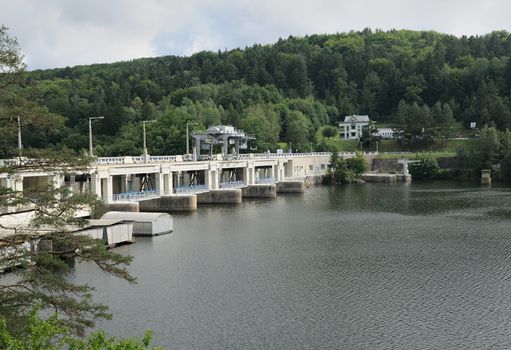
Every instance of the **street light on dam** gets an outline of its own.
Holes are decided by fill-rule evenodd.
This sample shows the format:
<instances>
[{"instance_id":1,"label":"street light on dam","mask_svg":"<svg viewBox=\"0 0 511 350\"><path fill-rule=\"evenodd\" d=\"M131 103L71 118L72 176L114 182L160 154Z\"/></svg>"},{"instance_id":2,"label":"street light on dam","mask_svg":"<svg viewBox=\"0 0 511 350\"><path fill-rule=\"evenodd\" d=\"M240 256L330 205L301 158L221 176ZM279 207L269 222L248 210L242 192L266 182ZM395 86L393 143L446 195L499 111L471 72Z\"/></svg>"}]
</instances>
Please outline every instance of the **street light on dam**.
<instances>
[{"instance_id":1,"label":"street light on dam","mask_svg":"<svg viewBox=\"0 0 511 350\"><path fill-rule=\"evenodd\" d=\"M93 152L92 135L92 120L104 119L103 115L99 117L89 117L89 156L92 157L93 157Z\"/></svg>"},{"instance_id":2,"label":"street light on dam","mask_svg":"<svg viewBox=\"0 0 511 350\"><path fill-rule=\"evenodd\" d=\"M21 127L21 123L20 116L18 115L16 116L17 120L17 124L18 140L18 156L21 157L22 153L22 149L23 147L22 142ZM11 119L12 121L12 118Z\"/></svg>"},{"instance_id":3,"label":"street light on dam","mask_svg":"<svg viewBox=\"0 0 511 350\"><path fill-rule=\"evenodd\" d=\"M146 139L146 123L152 123L157 121L155 120L144 120L143 122L142 120L143 130L143 153L144 163L147 163L148 159L148 155Z\"/></svg>"}]
</instances>

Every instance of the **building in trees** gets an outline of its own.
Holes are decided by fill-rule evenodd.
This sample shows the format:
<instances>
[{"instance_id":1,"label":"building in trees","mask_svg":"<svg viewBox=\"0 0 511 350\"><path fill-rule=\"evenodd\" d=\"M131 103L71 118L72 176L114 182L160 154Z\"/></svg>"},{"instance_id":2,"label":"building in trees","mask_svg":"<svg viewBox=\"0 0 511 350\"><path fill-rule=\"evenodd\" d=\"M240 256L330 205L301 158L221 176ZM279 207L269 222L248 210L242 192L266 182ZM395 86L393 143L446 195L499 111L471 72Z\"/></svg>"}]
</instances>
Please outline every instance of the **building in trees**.
<instances>
[{"instance_id":1,"label":"building in trees","mask_svg":"<svg viewBox=\"0 0 511 350\"><path fill-rule=\"evenodd\" d=\"M339 122L340 138L346 140L350 140L359 139L362 135L364 129L368 128L371 122L368 115L353 115L351 116L346 116L343 122Z\"/></svg>"},{"instance_id":2,"label":"building in trees","mask_svg":"<svg viewBox=\"0 0 511 350\"><path fill-rule=\"evenodd\" d=\"M396 136L396 130L395 130L392 128L379 128L375 134L374 135L382 139L394 139Z\"/></svg>"}]
</instances>

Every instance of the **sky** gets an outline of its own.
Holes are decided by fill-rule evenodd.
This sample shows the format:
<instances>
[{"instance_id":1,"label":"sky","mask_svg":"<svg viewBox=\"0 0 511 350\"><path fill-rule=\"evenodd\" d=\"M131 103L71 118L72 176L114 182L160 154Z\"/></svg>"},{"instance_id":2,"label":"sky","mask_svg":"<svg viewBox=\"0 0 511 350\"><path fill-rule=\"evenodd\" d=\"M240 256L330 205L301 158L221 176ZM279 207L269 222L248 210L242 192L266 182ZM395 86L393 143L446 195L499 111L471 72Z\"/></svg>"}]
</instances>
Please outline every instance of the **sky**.
<instances>
[{"instance_id":1,"label":"sky","mask_svg":"<svg viewBox=\"0 0 511 350\"><path fill-rule=\"evenodd\" d=\"M144 57L171 55L187 56L203 50L221 51L258 44L270 44L283 37L342 32L367 28L384 30L395 29L434 30L459 36L483 34L496 30L511 30L511 0L289 0L65 0L0 0L0 23L9 27L9 34L17 38L29 70L121 61Z\"/></svg>"}]
</instances>

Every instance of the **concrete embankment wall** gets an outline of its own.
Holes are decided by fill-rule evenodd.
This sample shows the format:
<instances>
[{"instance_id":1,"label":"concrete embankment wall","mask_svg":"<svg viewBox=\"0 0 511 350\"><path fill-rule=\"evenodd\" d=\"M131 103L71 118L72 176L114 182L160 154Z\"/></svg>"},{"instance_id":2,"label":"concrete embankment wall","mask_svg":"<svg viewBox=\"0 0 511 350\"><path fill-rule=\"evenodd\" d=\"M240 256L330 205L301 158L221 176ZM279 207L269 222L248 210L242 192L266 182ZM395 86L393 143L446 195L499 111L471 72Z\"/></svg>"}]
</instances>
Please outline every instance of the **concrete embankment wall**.
<instances>
[{"instance_id":1,"label":"concrete embankment wall","mask_svg":"<svg viewBox=\"0 0 511 350\"><path fill-rule=\"evenodd\" d=\"M410 182L412 181L412 177L411 175L397 174L396 175L396 181L399 182Z\"/></svg>"},{"instance_id":2,"label":"concrete embankment wall","mask_svg":"<svg viewBox=\"0 0 511 350\"><path fill-rule=\"evenodd\" d=\"M398 164L398 159L373 159L371 167L371 171L376 171L382 173L395 173L402 172L403 168L402 164Z\"/></svg>"},{"instance_id":3,"label":"concrete embankment wall","mask_svg":"<svg viewBox=\"0 0 511 350\"><path fill-rule=\"evenodd\" d=\"M221 189L219 190L212 190L203 193L197 194L197 204L214 204L216 203L221 204L236 204L242 202L242 189Z\"/></svg>"},{"instance_id":4,"label":"concrete embankment wall","mask_svg":"<svg viewBox=\"0 0 511 350\"><path fill-rule=\"evenodd\" d=\"M323 182L325 175L310 175L312 176L307 176L305 180L304 181L306 188L307 186L318 185L323 184Z\"/></svg>"},{"instance_id":5,"label":"concrete embankment wall","mask_svg":"<svg viewBox=\"0 0 511 350\"><path fill-rule=\"evenodd\" d=\"M402 164L398 164L398 159L373 159L371 166L371 170L380 172L385 173L392 173L390 172L401 173L402 171ZM457 157L437 157L438 166L442 169L455 169L461 167L461 160Z\"/></svg>"},{"instance_id":6,"label":"concrete embankment wall","mask_svg":"<svg viewBox=\"0 0 511 350\"><path fill-rule=\"evenodd\" d=\"M410 175L397 174L379 173L368 173L361 175L361 179L367 182L382 182L386 183L407 182L411 182L412 178Z\"/></svg>"},{"instance_id":7,"label":"concrete embankment wall","mask_svg":"<svg viewBox=\"0 0 511 350\"><path fill-rule=\"evenodd\" d=\"M305 185L304 181L283 181L285 182L280 182L276 184L277 188L276 189L277 193L301 193L305 192Z\"/></svg>"},{"instance_id":8,"label":"concrete embankment wall","mask_svg":"<svg viewBox=\"0 0 511 350\"><path fill-rule=\"evenodd\" d=\"M376 174L363 174L361 175L361 179L367 182L380 182L391 183L395 183L397 182L396 175L394 174L389 174L380 173Z\"/></svg>"},{"instance_id":9,"label":"concrete embankment wall","mask_svg":"<svg viewBox=\"0 0 511 350\"><path fill-rule=\"evenodd\" d=\"M141 212L148 211L158 212L179 211L197 211L197 195L176 195L174 196L163 196L159 198L150 199L144 200L139 201L139 208Z\"/></svg>"},{"instance_id":10,"label":"concrete embankment wall","mask_svg":"<svg viewBox=\"0 0 511 350\"><path fill-rule=\"evenodd\" d=\"M259 185L251 185L246 187L242 189L242 197L247 198L276 198L276 193L277 193L275 184L263 184Z\"/></svg>"},{"instance_id":11,"label":"concrete embankment wall","mask_svg":"<svg viewBox=\"0 0 511 350\"><path fill-rule=\"evenodd\" d=\"M127 202L125 203L114 203L106 204L107 211L113 211L132 212L139 212L139 203L137 202Z\"/></svg>"}]
</instances>

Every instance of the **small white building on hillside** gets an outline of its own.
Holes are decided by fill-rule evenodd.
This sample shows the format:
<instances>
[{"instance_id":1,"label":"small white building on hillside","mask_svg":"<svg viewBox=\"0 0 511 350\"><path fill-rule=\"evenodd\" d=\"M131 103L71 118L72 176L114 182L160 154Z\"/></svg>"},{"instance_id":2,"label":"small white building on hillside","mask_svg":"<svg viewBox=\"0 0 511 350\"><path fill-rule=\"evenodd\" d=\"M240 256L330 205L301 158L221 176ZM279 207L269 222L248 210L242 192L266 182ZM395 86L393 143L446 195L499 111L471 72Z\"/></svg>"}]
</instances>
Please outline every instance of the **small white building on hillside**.
<instances>
[{"instance_id":1,"label":"small white building on hillside","mask_svg":"<svg viewBox=\"0 0 511 350\"><path fill-rule=\"evenodd\" d=\"M370 123L369 115L353 115L351 116L346 116L343 122L339 122L340 139L345 140L350 140L359 139L362 135L363 130L369 127Z\"/></svg>"},{"instance_id":2,"label":"small white building on hillside","mask_svg":"<svg viewBox=\"0 0 511 350\"><path fill-rule=\"evenodd\" d=\"M390 128L379 128L376 134L376 136L377 136L383 139L394 139L395 137L396 132L394 129Z\"/></svg>"}]
</instances>

